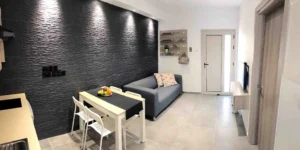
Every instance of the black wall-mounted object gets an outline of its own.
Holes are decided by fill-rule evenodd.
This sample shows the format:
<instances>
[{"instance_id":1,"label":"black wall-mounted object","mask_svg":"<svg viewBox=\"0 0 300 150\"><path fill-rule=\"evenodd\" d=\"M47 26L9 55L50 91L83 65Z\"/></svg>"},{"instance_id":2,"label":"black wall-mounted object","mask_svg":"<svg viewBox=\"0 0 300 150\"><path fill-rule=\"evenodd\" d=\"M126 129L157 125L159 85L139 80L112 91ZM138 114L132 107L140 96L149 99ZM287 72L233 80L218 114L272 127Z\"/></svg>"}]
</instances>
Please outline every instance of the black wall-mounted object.
<instances>
[{"instance_id":1,"label":"black wall-mounted object","mask_svg":"<svg viewBox=\"0 0 300 150\"><path fill-rule=\"evenodd\" d=\"M35 115L34 122L39 139L42 139L70 132L71 128L74 109L74 104L72 100L72 96L78 97L79 92L107 85L111 85L119 87L146 77L158 72L158 22L138 14L108 4L98 0L53 0L49 6L49 0L0 0L1 13L3 26L13 30L18 35L9 44L5 43L5 50L6 60L0 73L0 95L5 95L19 93L26 93L26 97L32 106ZM68 75L64 77L46 78L42 78L42 66L57 65L59 69L66 70ZM79 128L78 119L75 122L75 129Z\"/></svg>"},{"instance_id":2,"label":"black wall-mounted object","mask_svg":"<svg viewBox=\"0 0 300 150\"><path fill-rule=\"evenodd\" d=\"M46 66L42 67L42 76L43 78L52 77L57 77L64 76L66 75L66 71L64 70L58 70L58 66Z\"/></svg>"},{"instance_id":3,"label":"black wall-mounted object","mask_svg":"<svg viewBox=\"0 0 300 150\"><path fill-rule=\"evenodd\" d=\"M19 98L15 98L17 99L9 99L0 101L0 111L3 110L18 108L22 107L21 99Z\"/></svg>"},{"instance_id":4,"label":"black wall-mounted object","mask_svg":"<svg viewBox=\"0 0 300 150\"><path fill-rule=\"evenodd\" d=\"M244 64L244 68L243 83L243 88L244 92L248 93L249 78L249 66L245 61Z\"/></svg>"},{"instance_id":5,"label":"black wall-mounted object","mask_svg":"<svg viewBox=\"0 0 300 150\"><path fill-rule=\"evenodd\" d=\"M1 40L6 41L15 37L15 35L13 31L7 29L0 25L0 39L3 39Z\"/></svg>"}]
</instances>

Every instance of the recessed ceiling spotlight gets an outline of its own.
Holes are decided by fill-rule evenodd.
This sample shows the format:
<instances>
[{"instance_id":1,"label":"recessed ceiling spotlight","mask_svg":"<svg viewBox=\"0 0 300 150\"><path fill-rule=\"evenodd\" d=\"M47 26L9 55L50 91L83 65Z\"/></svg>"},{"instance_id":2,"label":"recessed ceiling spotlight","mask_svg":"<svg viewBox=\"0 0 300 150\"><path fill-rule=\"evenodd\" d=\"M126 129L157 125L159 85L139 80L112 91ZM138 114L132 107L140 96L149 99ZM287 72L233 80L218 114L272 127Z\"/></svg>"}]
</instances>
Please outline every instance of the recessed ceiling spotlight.
<instances>
[{"instance_id":1,"label":"recessed ceiling spotlight","mask_svg":"<svg viewBox=\"0 0 300 150\"><path fill-rule=\"evenodd\" d=\"M136 12L136 10L134 9L131 10L134 12Z\"/></svg>"},{"instance_id":2,"label":"recessed ceiling spotlight","mask_svg":"<svg viewBox=\"0 0 300 150\"><path fill-rule=\"evenodd\" d=\"M152 17L152 19L155 19L155 17Z\"/></svg>"}]
</instances>

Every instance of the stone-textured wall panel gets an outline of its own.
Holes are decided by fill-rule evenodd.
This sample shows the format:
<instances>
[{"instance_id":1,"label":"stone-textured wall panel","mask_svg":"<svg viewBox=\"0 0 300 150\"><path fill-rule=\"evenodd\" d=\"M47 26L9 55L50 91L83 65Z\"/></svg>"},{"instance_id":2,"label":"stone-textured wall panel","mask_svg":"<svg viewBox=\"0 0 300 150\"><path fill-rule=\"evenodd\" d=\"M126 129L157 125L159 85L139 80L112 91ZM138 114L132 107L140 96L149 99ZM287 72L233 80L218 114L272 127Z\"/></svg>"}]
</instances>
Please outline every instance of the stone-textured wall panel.
<instances>
[{"instance_id":1,"label":"stone-textured wall panel","mask_svg":"<svg viewBox=\"0 0 300 150\"><path fill-rule=\"evenodd\" d=\"M0 4L2 11L3 26L14 31L16 36L12 41L5 43L5 49L6 61L0 74L0 95L11 94L25 92L33 108L35 116L35 125L39 138L41 139L65 133L70 131L74 105L71 98L73 96L78 97L78 92L105 85L123 86L123 85L150 75L158 71L158 53L157 49L158 45L158 22L145 17L102 2L97 0L2 0ZM42 78L42 66L47 66L50 65L57 65L59 69L66 70L67 75L63 77ZM77 122L75 127L79 128Z\"/></svg>"}]
</instances>

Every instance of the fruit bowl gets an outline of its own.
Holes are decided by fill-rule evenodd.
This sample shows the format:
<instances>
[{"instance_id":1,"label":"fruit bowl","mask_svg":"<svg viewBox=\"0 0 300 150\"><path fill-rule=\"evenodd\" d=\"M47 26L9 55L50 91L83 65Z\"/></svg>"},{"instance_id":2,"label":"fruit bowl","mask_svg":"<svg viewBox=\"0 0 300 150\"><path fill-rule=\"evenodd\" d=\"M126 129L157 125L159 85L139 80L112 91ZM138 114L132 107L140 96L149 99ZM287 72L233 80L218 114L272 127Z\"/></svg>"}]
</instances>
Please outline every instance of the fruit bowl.
<instances>
[{"instance_id":1,"label":"fruit bowl","mask_svg":"<svg viewBox=\"0 0 300 150\"><path fill-rule=\"evenodd\" d=\"M104 85L101 89L101 90L98 91L98 95L101 96L106 96L107 97L112 95L113 94L111 90L109 90L111 89L105 86Z\"/></svg>"}]
</instances>

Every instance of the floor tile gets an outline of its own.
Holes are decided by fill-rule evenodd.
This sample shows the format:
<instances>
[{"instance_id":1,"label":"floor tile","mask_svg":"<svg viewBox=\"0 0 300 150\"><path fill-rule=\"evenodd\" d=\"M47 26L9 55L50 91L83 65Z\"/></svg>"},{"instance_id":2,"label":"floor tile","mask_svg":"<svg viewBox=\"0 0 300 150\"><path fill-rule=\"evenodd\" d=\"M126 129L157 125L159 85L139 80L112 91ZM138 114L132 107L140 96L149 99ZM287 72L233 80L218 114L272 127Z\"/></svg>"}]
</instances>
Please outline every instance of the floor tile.
<instances>
[{"instance_id":1,"label":"floor tile","mask_svg":"<svg viewBox=\"0 0 300 150\"><path fill-rule=\"evenodd\" d=\"M231 113L232 112L226 113L222 112L218 112L217 115L217 127L229 128L233 128L237 127L236 119L235 114Z\"/></svg>"},{"instance_id":2,"label":"floor tile","mask_svg":"<svg viewBox=\"0 0 300 150\"><path fill-rule=\"evenodd\" d=\"M130 132L135 134L136 135L140 135L140 130L141 132L140 127L140 123L138 122L140 122L139 118L138 118L131 120L127 125L127 130L131 131ZM146 128L152 124L155 124L156 121L152 121L146 120Z\"/></svg>"},{"instance_id":3,"label":"floor tile","mask_svg":"<svg viewBox=\"0 0 300 150\"><path fill-rule=\"evenodd\" d=\"M160 143L169 145L173 144L176 138L179 133L180 132L178 132L180 128L176 127L175 125L167 124L155 124L157 125L152 125L147 127L146 130L146 134L147 138L151 139L152 140Z\"/></svg>"},{"instance_id":4,"label":"floor tile","mask_svg":"<svg viewBox=\"0 0 300 150\"><path fill-rule=\"evenodd\" d=\"M228 113L232 113L232 101L230 96L220 96L216 97L216 98L219 105L218 110L218 112Z\"/></svg>"},{"instance_id":5,"label":"floor tile","mask_svg":"<svg viewBox=\"0 0 300 150\"><path fill-rule=\"evenodd\" d=\"M248 149L249 150L258 150L258 149L257 145L250 145Z\"/></svg>"},{"instance_id":6,"label":"floor tile","mask_svg":"<svg viewBox=\"0 0 300 150\"><path fill-rule=\"evenodd\" d=\"M160 117L157 121L153 122L153 124L165 124L170 126L179 127L183 126L186 122L188 119L187 115L184 113L182 113L182 112L175 109L167 109Z\"/></svg>"},{"instance_id":7,"label":"floor tile","mask_svg":"<svg viewBox=\"0 0 300 150\"><path fill-rule=\"evenodd\" d=\"M211 150L214 148L215 136L215 129L213 128L207 128L191 126L185 126L179 131L180 133L177 137L176 142L175 140L174 146L176 149L185 150L207 150Z\"/></svg>"},{"instance_id":8,"label":"floor tile","mask_svg":"<svg viewBox=\"0 0 300 150\"><path fill-rule=\"evenodd\" d=\"M162 144L159 143L148 139L146 139L145 143L140 144L134 143L136 142L131 142L127 145L127 149L130 150L174 150L174 148L170 146Z\"/></svg>"},{"instance_id":9,"label":"floor tile","mask_svg":"<svg viewBox=\"0 0 300 150\"><path fill-rule=\"evenodd\" d=\"M196 104L198 103L196 99L194 99L195 97L195 95L193 94L189 94L185 95L185 94L180 97L174 102L169 109L173 109L175 111L181 112L183 114L189 115L195 108ZM192 98L193 100L191 100Z\"/></svg>"},{"instance_id":10,"label":"floor tile","mask_svg":"<svg viewBox=\"0 0 300 150\"><path fill-rule=\"evenodd\" d=\"M67 144L58 146L51 148L54 150L80 150L80 145L75 143L69 143Z\"/></svg>"},{"instance_id":11,"label":"floor tile","mask_svg":"<svg viewBox=\"0 0 300 150\"><path fill-rule=\"evenodd\" d=\"M247 137L245 136L238 136L238 133L237 128L218 128L216 134L216 148L217 150L222 149L226 149L239 150L248 149L250 145L248 142Z\"/></svg>"},{"instance_id":12,"label":"floor tile","mask_svg":"<svg viewBox=\"0 0 300 150\"><path fill-rule=\"evenodd\" d=\"M232 114L231 97L225 96L204 95L198 94L192 94L186 93L180 97L154 121L146 120L146 139L145 143L139 143L134 139L127 137L127 150L258 150L257 146L249 144L246 136L239 136L239 134L235 114ZM69 149L79 150L81 141L82 133L81 131L77 131L72 134L65 134L40 141L42 147L48 150L65 150ZM87 150L99 150L100 135L91 129L88 131L87 144ZM103 150L114 150L115 144L114 133L107 138L103 138ZM129 123L127 127L129 131L139 136L140 130L139 119L134 119Z\"/></svg>"},{"instance_id":13,"label":"floor tile","mask_svg":"<svg viewBox=\"0 0 300 150\"><path fill-rule=\"evenodd\" d=\"M39 141L41 149L43 150L51 148L51 147L50 143L48 139L43 139L45 140L41 140Z\"/></svg>"},{"instance_id":14,"label":"floor tile","mask_svg":"<svg viewBox=\"0 0 300 150\"><path fill-rule=\"evenodd\" d=\"M194 110L190 117L189 118L188 123L187 125L191 126L202 127L211 128L215 128L217 121L217 114L216 112L212 112L207 110Z\"/></svg>"},{"instance_id":15,"label":"floor tile","mask_svg":"<svg viewBox=\"0 0 300 150\"><path fill-rule=\"evenodd\" d=\"M62 135L61 135L49 138L49 142L50 142L52 148L55 147L67 144L72 143L74 142L69 134L64 134Z\"/></svg>"}]
</instances>

